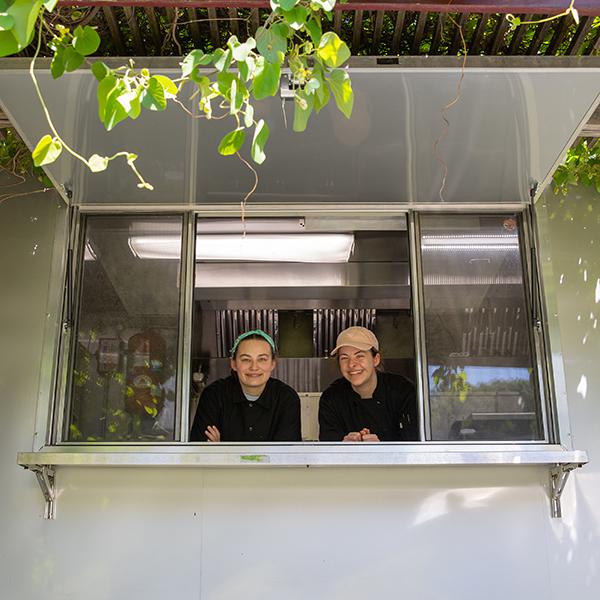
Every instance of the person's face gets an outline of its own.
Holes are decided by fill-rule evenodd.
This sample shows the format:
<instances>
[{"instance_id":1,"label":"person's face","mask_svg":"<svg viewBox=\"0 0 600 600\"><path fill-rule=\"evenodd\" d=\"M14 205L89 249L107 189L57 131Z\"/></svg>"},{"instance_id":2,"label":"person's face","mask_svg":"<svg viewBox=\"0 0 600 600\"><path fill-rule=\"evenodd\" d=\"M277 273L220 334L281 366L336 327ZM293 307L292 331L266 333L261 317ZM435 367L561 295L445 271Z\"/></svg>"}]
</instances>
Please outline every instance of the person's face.
<instances>
[{"instance_id":1,"label":"person's face","mask_svg":"<svg viewBox=\"0 0 600 600\"><path fill-rule=\"evenodd\" d=\"M342 346L338 352L338 362L341 374L345 378L350 382L354 390L359 393L367 390L371 392L375 389L377 382L376 368L379 364L381 359L379 354L373 355L370 350L365 351L349 346Z\"/></svg>"},{"instance_id":2,"label":"person's face","mask_svg":"<svg viewBox=\"0 0 600 600\"><path fill-rule=\"evenodd\" d=\"M241 342L238 347L235 357L230 362L232 370L236 371L239 380L243 390L247 393L253 395L260 395L264 389L269 378L276 365L276 363L272 355L271 347L267 341L256 339L248 339Z\"/></svg>"}]
</instances>

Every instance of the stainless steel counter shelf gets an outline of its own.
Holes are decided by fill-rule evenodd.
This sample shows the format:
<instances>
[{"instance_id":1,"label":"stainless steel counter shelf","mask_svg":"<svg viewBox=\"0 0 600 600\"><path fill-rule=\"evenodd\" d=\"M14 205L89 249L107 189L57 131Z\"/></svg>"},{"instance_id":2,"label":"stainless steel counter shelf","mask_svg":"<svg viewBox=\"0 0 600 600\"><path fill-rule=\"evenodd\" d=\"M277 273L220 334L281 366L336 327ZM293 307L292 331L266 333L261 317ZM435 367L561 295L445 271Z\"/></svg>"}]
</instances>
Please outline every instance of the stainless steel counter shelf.
<instances>
[{"instance_id":1,"label":"stainless steel counter shelf","mask_svg":"<svg viewBox=\"0 0 600 600\"><path fill-rule=\"evenodd\" d=\"M35 473L45 499L45 518L55 519L56 498L55 475L57 467L134 467L138 468L159 467L236 468L297 467L356 467L367 466L390 467L433 466L520 466L543 465L548 466L550 479L549 492L552 517L561 517L561 496L570 472L588 462L586 451L571 451L555 445L408 444L347 444L337 443L271 444L253 445L233 444L210 444L132 445L112 445L98 444L83 446L67 445L48 447L36 452L22 452L17 454L17 464Z\"/></svg>"}]
</instances>

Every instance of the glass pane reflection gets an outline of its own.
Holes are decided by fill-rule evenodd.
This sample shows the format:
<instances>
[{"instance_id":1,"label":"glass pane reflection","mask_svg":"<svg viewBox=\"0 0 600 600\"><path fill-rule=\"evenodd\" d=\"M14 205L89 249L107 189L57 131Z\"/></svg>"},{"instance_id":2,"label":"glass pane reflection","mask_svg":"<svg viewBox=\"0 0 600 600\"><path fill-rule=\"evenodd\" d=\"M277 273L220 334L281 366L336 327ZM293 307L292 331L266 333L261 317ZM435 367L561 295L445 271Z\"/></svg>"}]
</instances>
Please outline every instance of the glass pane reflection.
<instances>
[{"instance_id":1,"label":"glass pane reflection","mask_svg":"<svg viewBox=\"0 0 600 600\"><path fill-rule=\"evenodd\" d=\"M518 220L515 216L427 215L421 219L421 245L424 280L425 319L432 440L537 440L543 437L537 398L523 277Z\"/></svg>"},{"instance_id":2,"label":"glass pane reflection","mask_svg":"<svg viewBox=\"0 0 600 600\"><path fill-rule=\"evenodd\" d=\"M71 390L71 401L66 438L70 441L163 441L174 440L176 371L179 309L179 287L182 221L179 217L88 217L87 221L79 313Z\"/></svg>"}]
</instances>

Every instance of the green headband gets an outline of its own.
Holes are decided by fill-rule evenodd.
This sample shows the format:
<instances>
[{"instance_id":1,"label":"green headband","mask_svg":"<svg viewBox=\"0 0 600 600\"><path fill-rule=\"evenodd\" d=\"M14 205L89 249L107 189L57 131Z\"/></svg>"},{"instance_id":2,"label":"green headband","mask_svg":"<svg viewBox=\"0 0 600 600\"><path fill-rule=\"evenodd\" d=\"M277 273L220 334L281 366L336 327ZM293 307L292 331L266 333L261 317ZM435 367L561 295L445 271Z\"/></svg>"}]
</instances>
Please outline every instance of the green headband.
<instances>
[{"instance_id":1,"label":"green headband","mask_svg":"<svg viewBox=\"0 0 600 600\"><path fill-rule=\"evenodd\" d=\"M275 343L273 340L267 333L259 329L254 329L241 334L237 337L231 349L230 354L231 357L234 357L236 351L241 341L253 335L257 335L261 337L268 342L272 349L274 354L276 351Z\"/></svg>"}]
</instances>

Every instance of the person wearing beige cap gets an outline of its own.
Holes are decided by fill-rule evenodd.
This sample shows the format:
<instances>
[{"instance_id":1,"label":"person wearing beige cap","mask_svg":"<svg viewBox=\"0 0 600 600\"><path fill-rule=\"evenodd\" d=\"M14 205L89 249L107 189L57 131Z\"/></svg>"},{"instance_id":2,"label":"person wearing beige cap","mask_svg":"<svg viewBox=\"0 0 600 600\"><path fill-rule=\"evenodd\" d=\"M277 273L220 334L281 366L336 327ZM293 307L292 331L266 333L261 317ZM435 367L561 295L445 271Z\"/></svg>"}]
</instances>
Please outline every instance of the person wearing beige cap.
<instances>
[{"instance_id":1,"label":"person wearing beige cap","mask_svg":"<svg viewBox=\"0 0 600 600\"><path fill-rule=\"evenodd\" d=\"M401 375L383 372L377 368L381 366L381 356L377 337L369 329L354 326L341 332L330 355L336 356L342 377L331 384L322 394L319 406L320 441L366 442L393 441L412 441L419 440L415 389L412 383Z\"/></svg>"}]
</instances>

